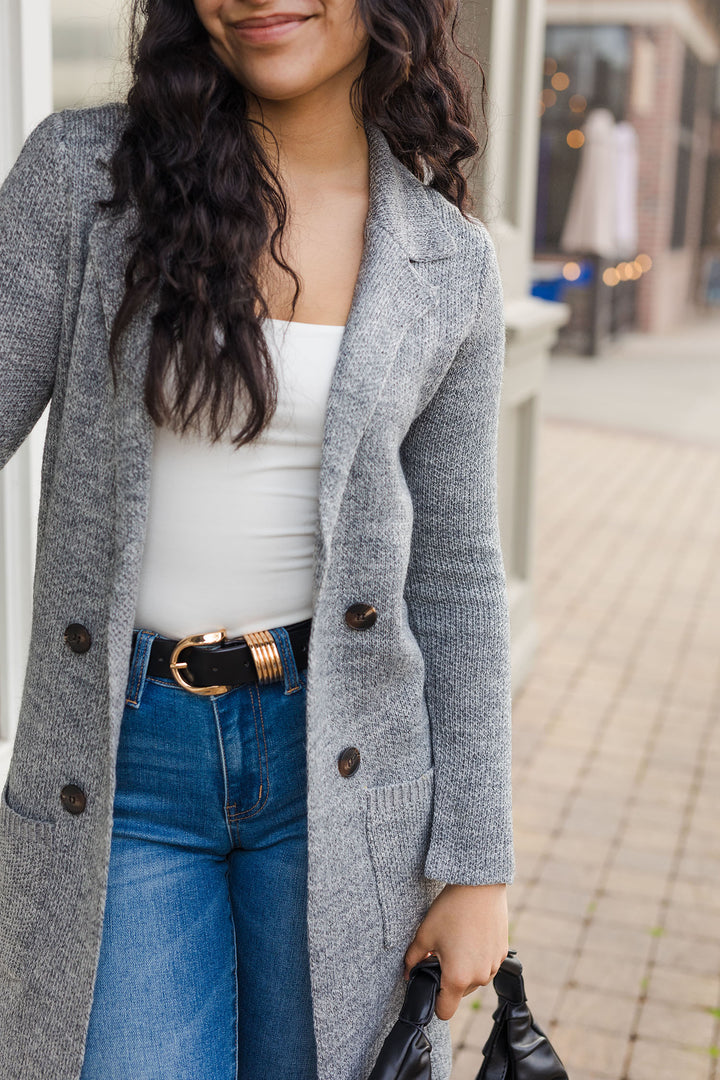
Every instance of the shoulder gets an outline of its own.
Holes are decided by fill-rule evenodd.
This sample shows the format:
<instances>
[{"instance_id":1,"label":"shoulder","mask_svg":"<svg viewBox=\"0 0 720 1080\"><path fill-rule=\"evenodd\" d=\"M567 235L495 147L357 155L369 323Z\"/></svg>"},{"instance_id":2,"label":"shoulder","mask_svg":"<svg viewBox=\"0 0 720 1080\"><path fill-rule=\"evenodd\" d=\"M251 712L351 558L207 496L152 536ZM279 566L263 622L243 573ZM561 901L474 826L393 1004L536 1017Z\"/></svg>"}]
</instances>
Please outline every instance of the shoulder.
<instances>
[{"instance_id":1,"label":"shoulder","mask_svg":"<svg viewBox=\"0 0 720 1080\"><path fill-rule=\"evenodd\" d=\"M495 263L497 258L494 243L487 227L479 218L468 211L463 212L440 192L414 177L416 190L425 204L427 213L453 241L454 251L455 272L478 280L484 276L484 272Z\"/></svg>"},{"instance_id":2,"label":"shoulder","mask_svg":"<svg viewBox=\"0 0 720 1080\"><path fill-rule=\"evenodd\" d=\"M87 179L87 173L98 170L98 156L105 160L114 147L126 123L127 107L123 102L113 102L102 105L75 109L69 108L51 113L39 122L26 138L19 156L41 171L51 172L61 168L64 173L78 175Z\"/></svg>"},{"instance_id":3,"label":"shoulder","mask_svg":"<svg viewBox=\"0 0 720 1080\"><path fill-rule=\"evenodd\" d=\"M436 265L443 268L443 288L451 282L455 296L464 296L469 330L487 333L495 329L499 338L504 336L505 298L497 250L487 226L474 214L463 212L440 192L416 179L416 186L422 189L428 210L442 229L442 234L448 234L455 245L450 259L443 259Z\"/></svg>"},{"instance_id":4,"label":"shoulder","mask_svg":"<svg viewBox=\"0 0 720 1080\"><path fill-rule=\"evenodd\" d=\"M51 113L38 123L25 140L14 167L10 183L16 179L44 194L44 199L53 204L57 216L90 217L94 215L93 203L97 198L106 197L112 192L107 164L127 121L127 106L121 101L97 106L62 110Z\"/></svg>"},{"instance_id":5,"label":"shoulder","mask_svg":"<svg viewBox=\"0 0 720 1080\"><path fill-rule=\"evenodd\" d=\"M52 114L42 123L54 124L55 136L61 140L67 151L73 164L78 166L95 164L94 157L97 153L114 148L127 122L128 111L126 103L118 101L95 106L79 108L68 108Z\"/></svg>"},{"instance_id":6,"label":"shoulder","mask_svg":"<svg viewBox=\"0 0 720 1080\"><path fill-rule=\"evenodd\" d=\"M389 194L382 212L384 217L406 242L411 256L417 251L423 261L431 251L431 259L439 254L443 263L442 272L449 275L473 275L492 245L488 231L478 218L461 210L438 190L431 186L432 172L426 165L424 179L416 175L393 151L387 135L376 125L370 124L367 132L372 138L371 152L383 168ZM445 255L453 256L448 261Z\"/></svg>"},{"instance_id":7,"label":"shoulder","mask_svg":"<svg viewBox=\"0 0 720 1080\"><path fill-rule=\"evenodd\" d=\"M417 180L417 184L422 190L429 211L444 233L450 236L454 246L451 263L444 272L472 291L474 285L475 305L490 301L501 305L503 300L497 251L490 232L482 220L467 211L463 212L438 191Z\"/></svg>"}]
</instances>

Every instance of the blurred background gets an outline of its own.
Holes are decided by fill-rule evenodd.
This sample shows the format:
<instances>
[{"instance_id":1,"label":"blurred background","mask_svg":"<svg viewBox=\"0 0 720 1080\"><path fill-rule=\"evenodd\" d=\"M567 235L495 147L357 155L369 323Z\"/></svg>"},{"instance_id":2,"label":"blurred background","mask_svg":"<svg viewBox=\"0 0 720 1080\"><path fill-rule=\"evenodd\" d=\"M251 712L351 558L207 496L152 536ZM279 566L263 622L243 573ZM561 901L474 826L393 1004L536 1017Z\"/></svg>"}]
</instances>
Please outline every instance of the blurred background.
<instances>
[{"instance_id":1,"label":"blurred background","mask_svg":"<svg viewBox=\"0 0 720 1080\"><path fill-rule=\"evenodd\" d=\"M500 510L513 636L514 790L517 876L509 891L511 943L524 965L530 1006L565 1061L572 1080L720 1080L720 231L720 0L463 0L458 37L484 66L489 81L491 137L483 162L469 174L476 212L487 222L498 248L505 287L507 347L500 434ZM0 177L5 175L31 128L49 112L123 98L126 88L127 5L121 0L4 0L0 10ZM29 639L35 530L44 417L0 479L0 780L9 761ZM475 1080L496 999L490 986L466 997L451 1022L455 1049L453 1080ZM478 95L478 72L465 61L466 74Z\"/></svg>"}]
</instances>

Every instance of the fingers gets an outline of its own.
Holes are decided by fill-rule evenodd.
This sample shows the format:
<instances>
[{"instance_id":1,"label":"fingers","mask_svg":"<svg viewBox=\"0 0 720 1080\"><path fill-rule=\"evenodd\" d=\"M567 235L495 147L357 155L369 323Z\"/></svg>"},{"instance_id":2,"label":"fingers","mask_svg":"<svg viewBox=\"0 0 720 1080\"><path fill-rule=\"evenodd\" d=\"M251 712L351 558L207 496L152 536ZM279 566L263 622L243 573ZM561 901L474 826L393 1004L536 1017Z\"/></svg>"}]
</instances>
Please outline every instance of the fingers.
<instances>
[{"instance_id":1,"label":"fingers","mask_svg":"<svg viewBox=\"0 0 720 1080\"><path fill-rule=\"evenodd\" d=\"M455 985L453 986L442 984L436 998L435 1012L438 1017L443 1020L449 1020L454 1014L458 1006L463 995L462 989Z\"/></svg>"},{"instance_id":2,"label":"fingers","mask_svg":"<svg viewBox=\"0 0 720 1080\"><path fill-rule=\"evenodd\" d=\"M489 985L498 968L493 966L487 972L478 974L475 970L471 975L466 972L455 973L451 970L446 974L444 970L441 974L441 984L436 999L435 1012L439 1019L448 1020L453 1016L462 998L472 993L481 986Z\"/></svg>"},{"instance_id":3,"label":"fingers","mask_svg":"<svg viewBox=\"0 0 720 1080\"><path fill-rule=\"evenodd\" d=\"M485 961L478 970L477 966L470 966L465 959L461 966L451 956L444 960L440 953L429 948L430 942L415 937L404 955L405 969L404 977L406 981L413 966L428 955L438 955L441 967L441 984L436 997L435 1012L439 1019L448 1020L453 1016L463 997L472 993L480 987L489 984L497 972L508 950L495 961Z\"/></svg>"}]
</instances>

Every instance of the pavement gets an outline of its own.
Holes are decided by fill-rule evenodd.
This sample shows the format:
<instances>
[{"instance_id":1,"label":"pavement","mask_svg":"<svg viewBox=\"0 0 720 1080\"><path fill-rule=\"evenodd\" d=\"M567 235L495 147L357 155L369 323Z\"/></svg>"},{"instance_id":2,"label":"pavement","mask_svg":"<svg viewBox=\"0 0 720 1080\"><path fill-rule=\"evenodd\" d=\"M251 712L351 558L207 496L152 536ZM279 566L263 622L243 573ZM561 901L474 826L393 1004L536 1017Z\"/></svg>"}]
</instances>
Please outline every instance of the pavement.
<instances>
[{"instance_id":1,"label":"pavement","mask_svg":"<svg viewBox=\"0 0 720 1080\"><path fill-rule=\"evenodd\" d=\"M514 811L517 875L508 892L511 943L523 964L529 1007L554 1044L573 1080L720 1080L720 318L706 318L661 338L632 336L600 359L559 357L550 359L540 435L535 574L539 644L532 673L514 700ZM450 1022L454 1048L453 1080L475 1080L497 1000L491 984L465 997Z\"/></svg>"},{"instance_id":2,"label":"pavement","mask_svg":"<svg viewBox=\"0 0 720 1080\"><path fill-rule=\"evenodd\" d=\"M720 446L720 314L701 315L690 324L661 335L639 334L627 335L606 345L601 358L553 356L549 365L542 410L546 416L589 423Z\"/></svg>"}]
</instances>

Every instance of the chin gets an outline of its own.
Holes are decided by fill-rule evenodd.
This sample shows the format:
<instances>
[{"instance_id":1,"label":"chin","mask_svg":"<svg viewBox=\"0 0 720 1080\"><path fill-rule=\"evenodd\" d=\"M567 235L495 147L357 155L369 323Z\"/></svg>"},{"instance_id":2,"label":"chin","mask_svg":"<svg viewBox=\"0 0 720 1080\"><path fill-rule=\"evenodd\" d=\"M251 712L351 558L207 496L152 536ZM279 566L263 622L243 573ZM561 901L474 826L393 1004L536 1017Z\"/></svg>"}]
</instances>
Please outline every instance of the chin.
<instances>
[{"instance_id":1,"label":"chin","mask_svg":"<svg viewBox=\"0 0 720 1080\"><path fill-rule=\"evenodd\" d=\"M268 69L272 66L275 70L271 74L269 70L265 73L260 70L245 70L241 73L237 71L236 76L247 90L262 100L273 101L283 101L299 97L313 90L318 83L308 83L301 80L288 77L289 73L284 71L279 78L277 61L267 65ZM262 69L262 64L256 66Z\"/></svg>"}]
</instances>

